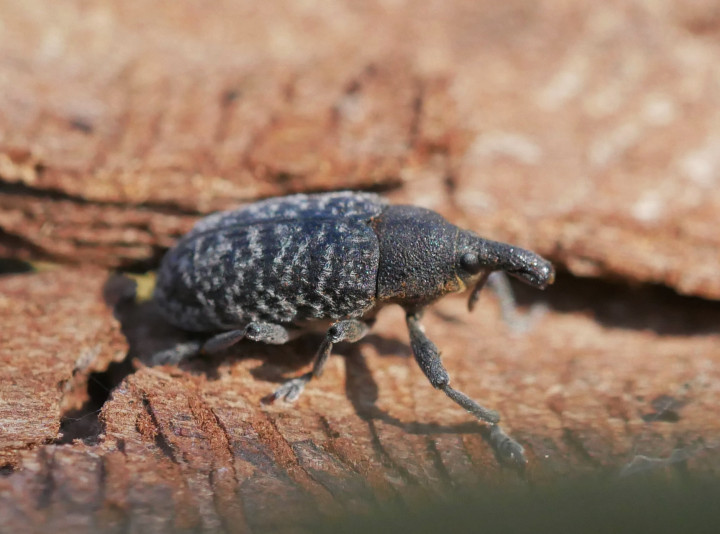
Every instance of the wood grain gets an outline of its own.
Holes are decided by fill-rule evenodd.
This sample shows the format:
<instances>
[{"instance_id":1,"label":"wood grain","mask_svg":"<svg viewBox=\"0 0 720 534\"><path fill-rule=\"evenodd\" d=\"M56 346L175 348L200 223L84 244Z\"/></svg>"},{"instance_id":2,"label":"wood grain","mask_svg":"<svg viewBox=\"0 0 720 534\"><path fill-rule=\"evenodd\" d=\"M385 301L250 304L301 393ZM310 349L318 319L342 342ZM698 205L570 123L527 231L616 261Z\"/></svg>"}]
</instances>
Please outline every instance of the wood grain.
<instances>
[{"instance_id":1,"label":"wood grain","mask_svg":"<svg viewBox=\"0 0 720 534\"><path fill-rule=\"evenodd\" d=\"M310 4L306 2L72 1L53 3L0 1L0 273L0 309L0 531L147 532L316 532L317 523L358 514L432 507L479 485L495 490L557 487L555 483L591 476L612 480L654 474L672 480L718 474L720 274L718 119L718 19L713 2L539 2L474 0ZM426 314L427 332L440 348L454 385L503 415L503 427L526 447L530 463L522 474L499 464L485 437L487 430L429 385L410 354L401 311L384 309L372 334L358 345L339 345L322 379L311 385L295 406L260 402L283 379L305 371L320 340L311 336L277 348L246 342L214 358L189 360L176 367L149 367L148 356L186 338L161 322L151 304L132 298L132 285L112 270L152 271L164 251L203 214L271 195L346 188L380 190L392 200L436 209L458 225L541 252L558 265L558 282L543 294L515 287L529 329L513 331L493 294L484 294L474 314L467 314L465 296L447 298Z\"/></svg>"},{"instance_id":2,"label":"wood grain","mask_svg":"<svg viewBox=\"0 0 720 534\"><path fill-rule=\"evenodd\" d=\"M670 296L659 290L643 290L630 298L625 290L561 277L547 295L548 311L539 314L526 334L514 335L501 316L491 293L473 315L467 314L464 298L446 298L427 317L427 330L441 348L454 385L502 412L505 428L526 446L530 464L524 474L501 466L484 439L483 427L431 387L409 354L402 314L390 308L382 311L374 334L357 345L341 345L322 378L310 385L296 405L261 403L283 377L295 375L308 365L319 339L311 336L278 348L247 342L214 358L189 360L178 367L147 367L143 362L157 349L182 340L185 335L161 323L151 304L127 301L127 281L95 271L61 270L11 277L0 280L4 309L3 369L12 369L0 387L1 455L6 476L0 479L0 508L12 529L41 525L90 531L100 525L113 531L187 529L238 532L290 529L348 512L361 513L384 503L413 504L478 484L546 483L596 473L617 474L674 469L680 463L693 473L719 472L717 407L717 325L718 306ZM133 363L111 381L117 367L120 328ZM96 413L93 381L109 384ZM91 364L79 365L89 347L98 347ZM102 288L108 301L116 303L115 313L103 303ZM521 294L532 311L540 304ZM102 369L109 366L105 374L91 375L89 369Z\"/></svg>"},{"instance_id":3,"label":"wood grain","mask_svg":"<svg viewBox=\"0 0 720 534\"><path fill-rule=\"evenodd\" d=\"M670 8L624 0L572 3L509 1L401 2L388 11L382 3L339 3L331 9L308 10L292 1L259 6L228 1L205 8L189 1L158 4L149 9L142 1L110 1L91 6L77 0L52 6L35 0L0 5L7 30L0 35L0 188L0 253L5 256L111 266L148 266L190 222L186 216L226 208L261 197L297 191L355 188L397 190L397 198L437 209L491 237L533 247L577 275L668 285L685 294L719 298L717 213L720 209L718 140L717 42L709 37L718 21L706 1Z\"/></svg>"}]
</instances>

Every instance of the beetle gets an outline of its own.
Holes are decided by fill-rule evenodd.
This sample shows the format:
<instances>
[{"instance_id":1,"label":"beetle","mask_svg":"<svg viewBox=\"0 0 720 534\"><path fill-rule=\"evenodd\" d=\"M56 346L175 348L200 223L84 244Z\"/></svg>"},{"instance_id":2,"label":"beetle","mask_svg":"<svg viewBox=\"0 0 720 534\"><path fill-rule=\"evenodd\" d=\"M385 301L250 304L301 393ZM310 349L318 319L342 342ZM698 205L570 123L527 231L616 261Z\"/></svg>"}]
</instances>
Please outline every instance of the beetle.
<instances>
[{"instance_id":1,"label":"beetle","mask_svg":"<svg viewBox=\"0 0 720 534\"><path fill-rule=\"evenodd\" d=\"M438 348L425 334L421 321L423 310L441 297L471 288L468 306L471 310L492 271L502 271L532 286L543 289L555 279L552 264L535 253L507 244L489 240L452 224L436 212L416 206L389 204L383 197L370 193L348 191L317 194L299 194L262 200L234 210L217 213L204 218L165 255L158 272L153 298L163 317L178 328L203 335L204 339L163 351L153 358L158 363L176 362L192 354L208 354L223 350L245 338L269 344L282 344L317 324L326 326L324 338L316 354L311 371L285 382L270 398L295 402L309 381L320 376L334 344L343 341L355 342L366 336L380 307L394 303L404 307L413 355L432 385L490 427L490 439L503 456L524 464L523 447L498 427L499 415L450 386L450 377L441 362Z\"/></svg>"}]
</instances>

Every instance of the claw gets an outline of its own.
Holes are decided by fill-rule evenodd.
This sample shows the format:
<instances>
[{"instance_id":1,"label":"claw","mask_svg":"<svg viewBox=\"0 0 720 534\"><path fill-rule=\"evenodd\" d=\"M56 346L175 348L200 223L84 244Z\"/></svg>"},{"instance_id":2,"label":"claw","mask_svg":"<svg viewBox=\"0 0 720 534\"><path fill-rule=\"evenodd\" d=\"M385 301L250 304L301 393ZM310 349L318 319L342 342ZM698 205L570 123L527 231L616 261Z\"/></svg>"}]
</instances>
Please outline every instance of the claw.
<instances>
[{"instance_id":1,"label":"claw","mask_svg":"<svg viewBox=\"0 0 720 534\"><path fill-rule=\"evenodd\" d=\"M286 402L291 403L295 402L299 398L305 387L312 377L312 373L307 373L307 374L287 381L271 395L271 400L274 401L280 399L284 400Z\"/></svg>"},{"instance_id":2,"label":"claw","mask_svg":"<svg viewBox=\"0 0 720 534\"><path fill-rule=\"evenodd\" d=\"M516 441L502 430L499 425L494 424L490 426L490 441L492 446L502 461L512 464L521 469L525 468L527 464L527 460L524 454L524 449L521 444Z\"/></svg>"}]
</instances>

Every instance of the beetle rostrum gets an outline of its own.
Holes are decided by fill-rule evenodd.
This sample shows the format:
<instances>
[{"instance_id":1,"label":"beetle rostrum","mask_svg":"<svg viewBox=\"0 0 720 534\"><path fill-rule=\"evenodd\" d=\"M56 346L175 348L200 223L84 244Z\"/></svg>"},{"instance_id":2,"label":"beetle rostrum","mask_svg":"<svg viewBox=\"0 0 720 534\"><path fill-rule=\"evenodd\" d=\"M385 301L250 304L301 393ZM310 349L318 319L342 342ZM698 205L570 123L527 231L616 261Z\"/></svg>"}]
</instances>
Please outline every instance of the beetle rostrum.
<instances>
[{"instance_id":1,"label":"beetle rostrum","mask_svg":"<svg viewBox=\"0 0 720 534\"><path fill-rule=\"evenodd\" d=\"M310 195L301 194L264 200L230 211L215 214L203 219L166 254L160 267L153 298L162 314L173 326L204 335L205 339L155 354L156 363L176 362L187 356L224 350L244 338L280 345L316 324L329 324L310 372L287 381L274 394L273 399L296 400L309 380L319 376L335 342L357 341L367 334L378 310L389 303L404 307L414 357L433 386L490 426L490 440L503 456L524 465L523 448L498 427L499 416L450 386L449 376L441 363L438 349L425 333L420 322L424 308L445 295L473 288L468 302L471 310L490 272L502 271L541 290L554 281L553 265L535 253L503 243L487 240L468 230L458 228L433 211L413 206L391 205L379 195L349 191Z\"/></svg>"}]
</instances>

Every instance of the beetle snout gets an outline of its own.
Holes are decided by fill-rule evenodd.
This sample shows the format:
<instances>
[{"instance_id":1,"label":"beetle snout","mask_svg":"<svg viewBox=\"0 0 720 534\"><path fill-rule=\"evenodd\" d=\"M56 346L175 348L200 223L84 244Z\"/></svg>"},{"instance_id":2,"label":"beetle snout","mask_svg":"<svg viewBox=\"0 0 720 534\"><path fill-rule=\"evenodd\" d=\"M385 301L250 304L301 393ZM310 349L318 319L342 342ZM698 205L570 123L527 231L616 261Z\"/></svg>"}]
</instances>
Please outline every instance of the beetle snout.
<instances>
[{"instance_id":1,"label":"beetle snout","mask_svg":"<svg viewBox=\"0 0 720 534\"><path fill-rule=\"evenodd\" d=\"M480 263L486 266L491 270L501 270L531 286L543 289L554 282L555 272L551 263L535 253L525 249L504 243L486 240L479 238L477 242L477 248L479 255Z\"/></svg>"}]
</instances>

